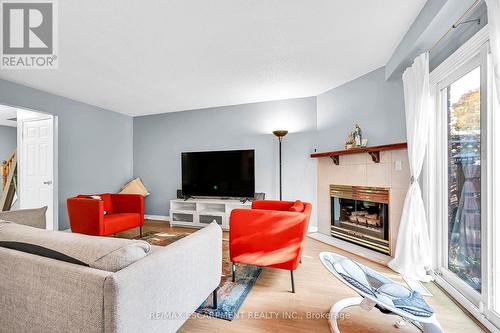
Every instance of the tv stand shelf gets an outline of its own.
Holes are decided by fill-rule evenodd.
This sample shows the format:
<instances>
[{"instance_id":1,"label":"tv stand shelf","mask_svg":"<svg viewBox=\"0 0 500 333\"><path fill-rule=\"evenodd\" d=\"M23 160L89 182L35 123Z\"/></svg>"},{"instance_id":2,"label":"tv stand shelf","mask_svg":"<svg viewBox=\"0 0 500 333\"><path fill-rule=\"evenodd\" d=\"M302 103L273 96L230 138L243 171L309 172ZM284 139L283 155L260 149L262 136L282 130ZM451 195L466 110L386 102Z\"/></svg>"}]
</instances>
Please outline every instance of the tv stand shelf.
<instances>
[{"instance_id":1,"label":"tv stand shelf","mask_svg":"<svg viewBox=\"0 0 500 333\"><path fill-rule=\"evenodd\" d=\"M243 203L238 200L214 199L189 199L187 200L181 199L170 200L170 220L172 226L202 228L214 221L221 226L224 230L229 230L229 220L230 214L233 209L240 208L248 209L251 208L251 202L247 202Z\"/></svg>"}]
</instances>

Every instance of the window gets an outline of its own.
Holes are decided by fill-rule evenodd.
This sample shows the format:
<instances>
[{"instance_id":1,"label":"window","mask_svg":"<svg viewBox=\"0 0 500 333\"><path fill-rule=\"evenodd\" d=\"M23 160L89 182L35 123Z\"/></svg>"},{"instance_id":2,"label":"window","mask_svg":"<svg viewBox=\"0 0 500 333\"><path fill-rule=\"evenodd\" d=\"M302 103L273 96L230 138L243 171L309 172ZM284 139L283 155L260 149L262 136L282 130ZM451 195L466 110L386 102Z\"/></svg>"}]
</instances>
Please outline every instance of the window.
<instances>
[{"instance_id":1,"label":"window","mask_svg":"<svg viewBox=\"0 0 500 333\"><path fill-rule=\"evenodd\" d=\"M448 213L448 261L448 270L453 273L477 292L481 292L481 97L481 67L477 67L446 87L443 92L447 106L447 143Z\"/></svg>"}]
</instances>

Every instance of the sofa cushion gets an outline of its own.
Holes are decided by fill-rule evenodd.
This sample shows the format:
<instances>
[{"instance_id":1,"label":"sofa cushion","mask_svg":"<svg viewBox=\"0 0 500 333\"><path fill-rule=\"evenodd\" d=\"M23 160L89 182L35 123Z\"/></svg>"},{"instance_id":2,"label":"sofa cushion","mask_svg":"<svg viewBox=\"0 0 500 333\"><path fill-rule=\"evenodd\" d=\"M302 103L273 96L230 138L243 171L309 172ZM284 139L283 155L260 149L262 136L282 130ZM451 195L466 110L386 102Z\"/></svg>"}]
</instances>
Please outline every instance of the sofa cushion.
<instances>
[{"instance_id":1,"label":"sofa cushion","mask_svg":"<svg viewBox=\"0 0 500 333\"><path fill-rule=\"evenodd\" d=\"M293 203L293 204L289 209L289 211L294 212L303 212L305 207L303 202L299 200L298 200Z\"/></svg>"},{"instance_id":2,"label":"sofa cushion","mask_svg":"<svg viewBox=\"0 0 500 333\"><path fill-rule=\"evenodd\" d=\"M35 209L26 209L11 211L0 212L0 220L3 220L13 222L20 224L34 227L44 229L46 228L46 216L47 206Z\"/></svg>"},{"instance_id":3,"label":"sofa cushion","mask_svg":"<svg viewBox=\"0 0 500 333\"><path fill-rule=\"evenodd\" d=\"M149 252L151 248L147 242L113 238L91 236L57 231L43 230L10 222L0 221L0 242L9 244L16 243L32 249L44 248L63 255L85 264L92 268L112 272L116 272L124 268L146 256ZM49 252L42 249L37 249L42 251L35 254L48 256L43 254ZM33 245L31 247L25 244Z\"/></svg>"},{"instance_id":4,"label":"sofa cushion","mask_svg":"<svg viewBox=\"0 0 500 333\"><path fill-rule=\"evenodd\" d=\"M2 247L23 252L40 256L70 263L85 266L89 267L89 265L76 259L54 250L44 247L27 243L15 241L0 241L0 247Z\"/></svg>"}]
</instances>

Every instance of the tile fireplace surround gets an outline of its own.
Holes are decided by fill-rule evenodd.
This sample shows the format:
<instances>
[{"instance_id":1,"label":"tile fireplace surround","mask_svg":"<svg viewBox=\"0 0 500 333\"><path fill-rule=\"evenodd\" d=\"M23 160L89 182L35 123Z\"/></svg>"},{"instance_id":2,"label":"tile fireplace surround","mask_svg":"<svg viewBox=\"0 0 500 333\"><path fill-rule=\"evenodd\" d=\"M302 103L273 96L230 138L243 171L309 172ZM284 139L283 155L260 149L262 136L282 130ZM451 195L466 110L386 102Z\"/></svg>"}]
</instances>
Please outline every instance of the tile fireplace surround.
<instances>
[{"instance_id":1,"label":"tile fireplace surround","mask_svg":"<svg viewBox=\"0 0 500 333\"><path fill-rule=\"evenodd\" d=\"M329 243L343 249L382 263L388 263L390 257L356 245L339 240L331 236L331 208L330 185L345 185L388 188L390 197L389 216L389 242L392 250L395 246L404 200L409 185L410 175L406 148L398 150L380 152L380 163L375 163L368 153L363 153L340 156L340 165L335 165L330 158L318 158L317 198L318 202L318 233L315 238Z\"/></svg>"}]
</instances>

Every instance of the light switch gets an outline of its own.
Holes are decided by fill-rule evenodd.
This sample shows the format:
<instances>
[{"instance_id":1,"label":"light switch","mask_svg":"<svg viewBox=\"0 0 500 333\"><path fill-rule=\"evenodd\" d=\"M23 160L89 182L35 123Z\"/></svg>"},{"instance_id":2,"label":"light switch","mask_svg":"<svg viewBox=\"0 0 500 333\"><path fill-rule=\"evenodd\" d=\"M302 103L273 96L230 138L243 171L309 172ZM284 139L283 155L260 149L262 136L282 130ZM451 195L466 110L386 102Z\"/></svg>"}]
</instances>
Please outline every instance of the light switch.
<instances>
[{"instance_id":1,"label":"light switch","mask_svg":"<svg viewBox=\"0 0 500 333\"><path fill-rule=\"evenodd\" d=\"M394 163L394 167L396 171L401 171L402 169L402 161L400 160L395 160Z\"/></svg>"}]
</instances>

